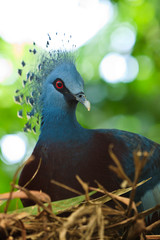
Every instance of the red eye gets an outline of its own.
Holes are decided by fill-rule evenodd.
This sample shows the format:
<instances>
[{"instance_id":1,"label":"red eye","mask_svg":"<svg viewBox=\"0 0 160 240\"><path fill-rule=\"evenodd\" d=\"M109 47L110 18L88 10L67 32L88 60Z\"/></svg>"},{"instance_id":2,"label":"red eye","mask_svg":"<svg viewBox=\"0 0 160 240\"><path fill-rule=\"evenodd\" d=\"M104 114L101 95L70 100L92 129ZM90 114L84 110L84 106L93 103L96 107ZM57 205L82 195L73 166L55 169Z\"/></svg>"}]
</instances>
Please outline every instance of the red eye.
<instances>
[{"instance_id":1,"label":"red eye","mask_svg":"<svg viewBox=\"0 0 160 240\"><path fill-rule=\"evenodd\" d=\"M59 79L56 83L56 88L58 89L62 89L63 87L63 82L60 80Z\"/></svg>"}]
</instances>

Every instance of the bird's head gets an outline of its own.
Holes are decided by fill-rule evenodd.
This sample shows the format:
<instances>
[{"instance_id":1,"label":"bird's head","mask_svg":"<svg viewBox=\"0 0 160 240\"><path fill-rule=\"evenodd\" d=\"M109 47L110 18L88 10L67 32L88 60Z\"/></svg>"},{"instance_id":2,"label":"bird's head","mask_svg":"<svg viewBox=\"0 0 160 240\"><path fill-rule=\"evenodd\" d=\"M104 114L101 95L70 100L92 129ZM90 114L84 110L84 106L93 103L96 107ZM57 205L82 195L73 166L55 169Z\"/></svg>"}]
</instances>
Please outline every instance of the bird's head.
<instances>
[{"instance_id":1,"label":"bird's head","mask_svg":"<svg viewBox=\"0 0 160 240\"><path fill-rule=\"evenodd\" d=\"M26 78L23 82L23 88L16 91L17 95L15 97L16 102L20 103L23 107L23 109L19 111L19 116L23 117L27 116L28 120L25 126L24 131L34 130L35 132L36 128L35 125L43 118L47 116L51 113L56 110L57 112L60 110L66 111L75 110L76 106L78 102L82 103L90 111L90 103L86 98L84 92L84 83L82 78L78 72L75 65L75 56L72 52L68 52L64 50L52 50L54 51L38 50L38 52L34 43L34 49L30 50L30 51L34 56L37 55L36 66L26 74ZM18 72L23 78L22 69L18 69ZM24 61L21 62L23 67L26 65Z\"/></svg>"},{"instance_id":2,"label":"bird's head","mask_svg":"<svg viewBox=\"0 0 160 240\"><path fill-rule=\"evenodd\" d=\"M49 75L43 85L42 97L43 109L45 111L51 111L55 109L60 109L67 110L73 108L75 108L78 102L82 103L88 110L89 112L90 108L90 104L88 100L86 98L84 92L84 84L83 80L81 76L78 72L76 68L74 63L70 61L64 61L59 64Z\"/></svg>"}]
</instances>

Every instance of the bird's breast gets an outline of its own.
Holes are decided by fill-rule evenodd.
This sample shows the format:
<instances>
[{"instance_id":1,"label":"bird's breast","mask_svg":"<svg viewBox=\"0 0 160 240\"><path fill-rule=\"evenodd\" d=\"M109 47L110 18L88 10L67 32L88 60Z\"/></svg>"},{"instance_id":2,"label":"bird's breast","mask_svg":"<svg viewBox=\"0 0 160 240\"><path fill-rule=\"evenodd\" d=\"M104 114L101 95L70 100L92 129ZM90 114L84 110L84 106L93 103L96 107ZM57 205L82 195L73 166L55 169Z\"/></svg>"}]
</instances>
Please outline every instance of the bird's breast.
<instances>
[{"instance_id":1,"label":"bird's breast","mask_svg":"<svg viewBox=\"0 0 160 240\"><path fill-rule=\"evenodd\" d=\"M119 188L119 182L113 172L109 168L113 163L108 150L111 143L115 143L113 138L111 138L105 134L101 134L100 132L92 132L84 135L79 134L77 138L73 137L68 138L68 140L62 138L60 142L52 139L51 141L43 141L39 140L33 152L34 160L30 164L25 166L22 172L20 180L21 185L25 184L25 182L29 181L37 170L38 169L37 173L33 180L26 186L30 189L41 190L47 193L51 196L52 201L57 200L63 199L75 196L73 193L56 185L51 182L52 179L64 184L83 193L83 190L79 182L77 181L76 176L77 175L91 186L97 186L95 182L96 180L108 190L111 191Z\"/></svg>"}]
</instances>

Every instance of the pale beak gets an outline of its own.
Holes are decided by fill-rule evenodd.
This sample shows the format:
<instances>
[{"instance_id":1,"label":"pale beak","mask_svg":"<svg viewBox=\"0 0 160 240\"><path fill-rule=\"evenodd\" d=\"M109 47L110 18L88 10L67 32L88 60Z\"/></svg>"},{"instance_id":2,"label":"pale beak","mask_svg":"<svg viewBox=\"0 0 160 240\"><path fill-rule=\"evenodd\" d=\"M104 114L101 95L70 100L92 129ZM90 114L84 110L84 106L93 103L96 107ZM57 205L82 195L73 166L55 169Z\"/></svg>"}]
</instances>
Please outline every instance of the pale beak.
<instances>
[{"instance_id":1,"label":"pale beak","mask_svg":"<svg viewBox=\"0 0 160 240\"><path fill-rule=\"evenodd\" d=\"M89 112L91 108L91 105L89 101L87 100L85 95L83 95L85 94L81 92L81 93L76 94L75 97L77 101L81 103L86 107Z\"/></svg>"}]
</instances>

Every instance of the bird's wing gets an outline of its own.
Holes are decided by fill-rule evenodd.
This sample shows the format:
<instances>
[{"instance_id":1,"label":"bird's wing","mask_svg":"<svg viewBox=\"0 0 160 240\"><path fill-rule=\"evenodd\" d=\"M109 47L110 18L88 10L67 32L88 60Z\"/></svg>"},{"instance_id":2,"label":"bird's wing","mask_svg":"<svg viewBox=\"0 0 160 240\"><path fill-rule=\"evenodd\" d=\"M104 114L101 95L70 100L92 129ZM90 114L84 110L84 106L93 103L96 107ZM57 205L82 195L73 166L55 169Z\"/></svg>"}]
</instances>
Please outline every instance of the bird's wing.
<instances>
[{"instance_id":1,"label":"bird's wing","mask_svg":"<svg viewBox=\"0 0 160 240\"><path fill-rule=\"evenodd\" d=\"M116 139L120 142L125 144L126 148L124 153L120 148L116 148L115 154L116 154L116 150L120 161L127 175L133 179L134 175L135 168L134 164L133 153L135 151L139 152L138 151L142 153L144 152L148 152L148 158L147 162L142 171L139 181L147 179L151 177L151 180L150 180L143 185L137 189L136 199L137 201L141 200L142 202L143 210L153 207L158 204L160 204L160 145L140 135L124 131L116 130L112 129L114 130L104 130L105 134L110 134L115 137L112 138ZM142 160L143 156L143 154L142 155L139 160ZM113 144L114 144L114 140L113 140ZM118 153L121 152L121 154Z\"/></svg>"}]
</instances>

